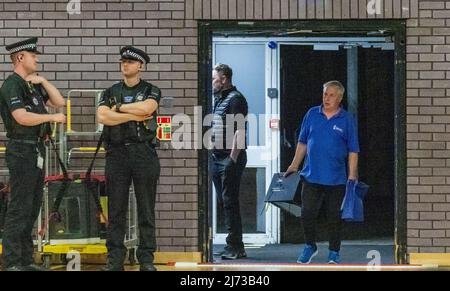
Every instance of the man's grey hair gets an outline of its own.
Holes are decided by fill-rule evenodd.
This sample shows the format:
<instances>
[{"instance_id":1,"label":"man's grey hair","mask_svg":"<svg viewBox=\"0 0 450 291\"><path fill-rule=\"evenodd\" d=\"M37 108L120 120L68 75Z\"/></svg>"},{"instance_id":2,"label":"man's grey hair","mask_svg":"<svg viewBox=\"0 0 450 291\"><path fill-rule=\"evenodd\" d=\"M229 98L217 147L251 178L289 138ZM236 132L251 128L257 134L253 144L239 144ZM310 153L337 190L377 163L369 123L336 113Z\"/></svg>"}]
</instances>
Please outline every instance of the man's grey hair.
<instances>
[{"instance_id":1,"label":"man's grey hair","mask_svg":"<svg viewBox=\"0 0 450 291\"><path fill-rule=\"evenodd\" d=\"M218 63L214 68L215 71L221 74L227 78L230 82L232 81L233 73L232 69L229 65Z\"/></svg>"},{"instance_id":2,"label":"man's grey hair","mask_svg":"<svg viewBox=\"0 0 450 291\"><path fill-rule=\"evenodd\" d=\"M323 88L324 90L329 87L333 87L337 88L341 97L343 97L345 92L345 88L342 84L342 83L336 80L332 80L334 81L330 81L323 84Z\"/></svg>"}]
</instances>

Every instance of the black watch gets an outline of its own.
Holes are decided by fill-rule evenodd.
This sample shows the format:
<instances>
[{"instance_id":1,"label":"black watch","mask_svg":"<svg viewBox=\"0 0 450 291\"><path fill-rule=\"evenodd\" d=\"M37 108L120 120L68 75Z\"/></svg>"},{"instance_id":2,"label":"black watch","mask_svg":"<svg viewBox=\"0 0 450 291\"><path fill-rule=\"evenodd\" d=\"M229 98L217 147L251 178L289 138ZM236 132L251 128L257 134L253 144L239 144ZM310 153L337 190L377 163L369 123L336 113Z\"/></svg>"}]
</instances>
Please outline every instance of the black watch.
<instances>
[{"instance_id":1,"label":"black watch","mask_svg":"<svg viewBox=\"0 0 450 291\"><path fill-rule=\"evenodd\" d=\"M121 103L117 103L116 106L116 111L117 113L121 113L120 108L122 104Z\"/></svg>"}]
</instances>

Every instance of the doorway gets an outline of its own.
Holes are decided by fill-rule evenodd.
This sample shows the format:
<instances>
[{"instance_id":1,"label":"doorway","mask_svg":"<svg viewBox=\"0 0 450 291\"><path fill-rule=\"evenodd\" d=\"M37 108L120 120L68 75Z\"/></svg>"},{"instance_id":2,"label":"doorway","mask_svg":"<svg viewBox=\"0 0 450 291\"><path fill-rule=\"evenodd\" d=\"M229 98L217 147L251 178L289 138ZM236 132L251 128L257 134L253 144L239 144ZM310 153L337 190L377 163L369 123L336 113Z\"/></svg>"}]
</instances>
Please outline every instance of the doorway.
<instances>
[{"instance_id":1,"label":"doorway","mask_svg":"<svg viewBox=\"0 0 450 291\"><path fill-rule=\"evenodd\" d=\"M264 104L266 113L270 111L270 119L264 121L265 140L270 139L270 144L263 144L267 153L271 147L278 159L274 162L265 164L264 183L267 190L270 175L284 170L293 155L292 149L295 145L295 131L308 107L320 104L323 80L337 79L347 85L349 78L347 54L345 44L335 42L326 44L316 39L325 37L352 38L379 34L390 43L391 49L376 47L359 46L357 50L358 87L353 90L352 96L358 96L356 106L359 125L361 147L369 149L373 152L379 149L379 156L384 155L382 164L373 157L361 152L360 178L369 184L375 192L373 199L381 197L386 200L382 204L389 223L378 229L375 223L370 227L371 231L350 231L350 239L364 240L385 238L395 245L395 263L406 263L406 161L405 130L406 126L405 111L405 23L401 21L344 21L340 22L318 21L279 22L269 21L251 23L227 22L206 22L199 22L200 36L200 46L199 87L203 93L204 115L212 109L211 86L211 70L214 64L220 60L215 57L214 41L221 37L223 41L262 41L265 53ZM200 246L207 261L213 261L212 250L214 244L220 243L216 234L220 234L217 205L212 194L214 190L207 175L208 153L205 149L201 153L199 162L201 173L199 184L199 191L202 195L199 202L200 212L199 220L205 223L200 230ZM264 211L270 210L269 220L265 221L266 232L254 232L258 227L248 228L253 234L247 233L247 243L257 245L258 240L252 241L256 237L270 237L270 241L262 242L267 246L302 243L298 219L269 205ZM383 82L384 89L368 81L375 71L378 77L381 71L376 66L379 58L386 59L386 63L380 63L390 73L383 80L389 78L390 82ZM299 52L317 61L303 63L304 69L287 77L286 70L296 64L296 58L288 55L298 55ZM391 151L387 148L375 148L371 141L377 130L389 128L385 133L385 140L389 142ZM294 111L294 106L287 106L283 100L293 99L296 94L291 92L302 89L305 97ZM366 208L366 223L371 223L381 217L375 211ZM280 122L278 130L269 127L271 119L279 117ZM321 63L342 64L333 66L327 71L317 69ZM387 115L382 119L387 123L373 123L382 116L374 114L374 110L382 111ZM303 77L309 80L303 88L294 88L301 83L292 81ZM372 175L374 167L387 168L385 175L376 169L378 175ZM257 202L253 201L251 213L255 216L258 209ZM382 90L384 103L380 101L377 90ZM258 177L257 171L249 172L250 177ZM258 183L253 183L248 189L256 190ZM315 72L305 75L303 71L308 72L308 66ZM279 252L273 248L266 253L272 252L276 256ZM321 77L314 78L310 75L322 73ZM251 194L252 199L259 199L257 194ZM353 229L367 227L352 225ZM280 37L285 30L287 36ZM272 42L277 43L274 51ZM257 217L251 224L257 224ZM381 209L374 204L373 209ZM241 50L234 50L237 55ZM272 92L270 97L268 88Z\"/></svg>"}]
</instances>

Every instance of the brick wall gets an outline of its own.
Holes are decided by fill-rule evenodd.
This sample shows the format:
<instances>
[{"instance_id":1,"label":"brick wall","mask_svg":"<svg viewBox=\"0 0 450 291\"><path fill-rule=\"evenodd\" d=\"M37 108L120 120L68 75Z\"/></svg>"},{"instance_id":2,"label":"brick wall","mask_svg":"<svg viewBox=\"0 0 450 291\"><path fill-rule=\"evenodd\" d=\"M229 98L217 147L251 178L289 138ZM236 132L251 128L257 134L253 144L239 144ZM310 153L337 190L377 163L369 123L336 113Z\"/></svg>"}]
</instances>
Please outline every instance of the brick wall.
<instances>
[{"instance_id":1,"label":"brick wall","mask_svg":"<svg viewBox=\"0 0 450 291\"><path fill-rule=\"evenodd\" d=\"M110 86L120 78L118 49L125 45L134 45L143 48L150 54L151 62L143 77L161 88L164 96L175 97L174 109L162 109L161 113L192 112L192 106L197 104L197 46L196 22L184 19L185 1L149 1L143 0L129 1L107 0L98 1L88 0L81 0L81 15L68 15L66 8L67 0L13 0L1 0L0 8L0 83L6 78L11 70L11 65L3 45L32 36L40 37L39 44L43 54L40 58L42 74L51 81L66 94L69 89L101 89ZM158 243L161 251L198 251L197 192L197 152L188 150L176 152L171 150L159 150L162 168L157 198L157 231ZM90 95L72 98L74 130L92 131L94 98ZM76 139L72 145L94 145L89 139ZM1 168L5 166L0 153ZM0 130L5 131L2 124ZM74 164L80 166L76 160Z\"/></svg>"},{"instance_id":2,"label":"brick wall","mask_svg":"<svg viewBox=\"0 0 450 291\"><path fill-rule=\"evenodd\" d=\"M410 252L450 252L450 193L448 185L450 181L449 171L450 161L450 131L449 106L450 80L450 2L440 1L419 1L419 16L408 21L407 33L408 37L407 56L407 105L408 121L407 127L408 153L408 244Z\"/></svg>"},{"instance_id":3,"label":"brick wall","mask_svg":"<svg viewBox=\"0 0 450 291\"><path fill-rule=\"evenodd\" d=\"M0 5L0 81L6 77L11 68L4 50L4 44L20 38L39 35L44 54L41 58L43 74L65 92L69 89L96 88L105 88L120 78L117 53L120 46L131 44L145 48L150 54L151 62L144 77L162 88L164 96L175 97L174 108L166 113L182 112L192 114L193 106L198 104L197 79L197 20L204 19L280 20L287 19L370 19L375 18L396 19L407 18L407 138L408 220L408 251L413 252L450 252L450 196L448 188L450 181L450 116L450 80L450 1L394 0L382 0L382 15L367 15L366 7L368 0L177 0L170 1L144 0L82 0L82 14L70 16L66 13L67 0L3 0ZM197 235L198 231L197 212L198 195L197 190L197 152L188 150L179 151L161 150L162 175L158 191L157 215L158 219L158 242L162 251L197 251ZM75 100L76 126L81 127L84 121L80 116L94 102L88 97Z\"/></svg>"}]
</instances>

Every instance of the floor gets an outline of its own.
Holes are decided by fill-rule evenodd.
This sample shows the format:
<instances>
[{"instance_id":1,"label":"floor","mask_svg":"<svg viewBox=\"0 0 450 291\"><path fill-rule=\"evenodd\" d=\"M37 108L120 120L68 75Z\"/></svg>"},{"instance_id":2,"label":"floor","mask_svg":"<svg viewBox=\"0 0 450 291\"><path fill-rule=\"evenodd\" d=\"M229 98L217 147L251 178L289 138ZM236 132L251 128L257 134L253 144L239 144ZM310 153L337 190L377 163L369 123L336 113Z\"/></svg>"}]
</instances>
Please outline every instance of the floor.
<instances>
[{"instance_id":1,"label":"floor","mask_svg":"<svg viewBox=\"0 0 450 291\"><path fill-rule=\"evenodd\" d=\"M450 270L445 268L440 268L432 266L395 265L394 258L394 249L392 241L388 240L364 241L343 241L341 251L342 263L339 265L331 265L327 264L328 247L327 243L318 243L319 254L315 257L310 265L301 265L296 263L297 258L304 245L296 244L258 245L246 245L247 258L234 261L223 260L219 257L214 257L214 263L198 263L180 262L163 265L155 265L159 271L309 271L334 270L338 271L369 270L392 270L396 271L405 270L409 271L426 270ZM80 267L82 271L100 271L103 264L84 264ZM50 268L54 271L67 271L66 265L60 264L53 264ZM139 265L128 265L124 267L126 271L139 271ZM224 245L214 245L214 251L223 249ZM378 259L381 261L381 265L375 265L372 263ZM103 260L96 260L96 262L103 262Z\"/></svg>"},{"instance_id":2,"label":"floor","mask_svg":"<svg viewBox=\"0 0 450 291\"><path fill-rule=\"evenodd\" d=\"M340 271L373 270L408 270L412 271L421 270L443 270L433 266L394 265L394 250L392 242L388 240L379 240L375 241L343 241L341 250L342 264L338 266L325 264L328 253L327 244L323 243L319 243L319 253L314 259L311 265L300 265L295 262L298 255L303 246L295 244L263 245L265 246L249 245L246 246L247 258L234 261L221 260L218 256L214 258L214 263L203 263L203 264L179 262L174 264L162 265L156 266L159 271L308 271L333 270ZM82 265L81 271L99 271L103 265L91 265ZM374 259L373 255L381 260L381 266L377 267L369 264ZM58 271L65 271L67 266L61 265L54 265L51 270ZM126 271L138 271L140 266L126 266ZM222 249L224 245L215 245L214 250Z\"/></svg>"},{"instance_id":3,"label":"floor","mask_svg":"<svg viewBox=\"0 0 450 291\"><path fill-rule=\"evenodd\" d=\"M379 255L382 265L387 265L394 264L394 250L393 243L388 240L379 240L375 241L343 241L340 254L342 259L342 264L368 264L373 258L366 258L369 252ZM238 260L241 263L295 263L299 254L303 247L303 245L295 244L279 244L275 245L255 246L250 245L246 247L247 258ZM314 259L312 263L323 264L327 263L328 251L328 245L325 243L318 243L319 253ZM229 263L229 261L224 261L219 257L215 257L214 263ZM223 248L223 245L215 245L213 250L219 250Z\"/></svg>"},{"instance_id":4,"label":"floor","mask_svg":"<svg viewBox=\"0 0 450 291\"><path fill-rule=\"evenodd\" d=\"M206 264L202 265L173 266L161 265L156 265L157 271L263 271L340 271L425 271L450 270L450 269L446 269L428 266L384 266L377 268L372 268L365 266L343 265L336 266L313 264L306 266L295 264L256 264L242 265L238 264L218 265L211 265ZM100 271L102 267L101 265L84 265L81 269L81 271ZM59 266L53 266L51 271L66 271L66 267L61 265ZM139 266L127 266L124 271L139 271Z\"/></svg>"}]
</instances>

